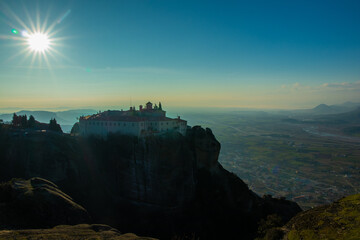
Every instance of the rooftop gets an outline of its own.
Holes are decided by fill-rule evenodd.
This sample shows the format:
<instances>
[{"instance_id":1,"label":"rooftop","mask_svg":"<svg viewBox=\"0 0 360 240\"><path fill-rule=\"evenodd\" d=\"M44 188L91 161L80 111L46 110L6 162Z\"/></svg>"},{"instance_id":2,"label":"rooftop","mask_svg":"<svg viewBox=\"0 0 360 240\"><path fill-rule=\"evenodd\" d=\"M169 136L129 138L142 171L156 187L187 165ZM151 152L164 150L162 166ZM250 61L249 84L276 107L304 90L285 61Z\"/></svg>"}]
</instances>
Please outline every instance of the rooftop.
<instances>
[{"instance_id":1,"label":"rooftop","mask_svg":"<svg viewBox=\"0 0 360 240\"><path fill-rule=\"evenodd\" d=\"M81 117L82 120L86 120L105 121L122 121L129 122L150 121L179 121L186 122L186 121L179 118L175 118L175 119L164 116L143 116L140 111L135 111L131 110L125 111L112 110L108 110L97 114ZM161 110L142 110L146 112L153 111L163 111Z\"/></svg>"}]
</instances>

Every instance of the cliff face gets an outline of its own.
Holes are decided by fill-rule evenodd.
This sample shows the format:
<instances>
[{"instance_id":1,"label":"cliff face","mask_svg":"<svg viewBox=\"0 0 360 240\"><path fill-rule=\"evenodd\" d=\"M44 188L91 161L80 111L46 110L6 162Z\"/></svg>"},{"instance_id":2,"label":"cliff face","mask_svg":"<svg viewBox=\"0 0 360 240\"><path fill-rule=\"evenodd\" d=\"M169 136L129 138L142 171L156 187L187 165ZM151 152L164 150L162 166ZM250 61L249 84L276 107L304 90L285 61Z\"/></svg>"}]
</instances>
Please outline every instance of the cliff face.
<instances>
[{"instance_id":1,"label":"cliff face","mask_svg":"<svg viewBox=\"0 0 360 240\"><path fill-rule=\"evenodd\" d=\"M296 204L288 201L269 198L261 198L248 189L247 185L238 177L222 168L218 161L220 145L210 130L199 127L192 127L185 137L177 133L170 133L160 136L139 139L127 136L110 135L106 140L93 137L80 138L54 134L43 134L35 133L24 136L8 137L0 147L0 179L5 180L15 177L29 178L35 176L43 177L53 181L87 209L96 222L102 222L118 228L123 231L164 238L172 236L196 235L206 239L237 236L241 235L244 239L253 237L256 231L258 221L267 215L276 213L286 221L301 210Z\"/></svg>"},{"instance_id":2,"label":"cliff face","mask_svg":"<svg viewBox=\"0 0 360 240\"><path fill-rule=\"evenodd\" d=\"M194 159L185 138L179 138L178 134L171 134L160 137L150 137L146 139L135 140L132 146L130 155L120 161L118 157L122 155L121 148L115 148L111 157L112 161L108 167L116 166L115 175L118 194L135 202L156 205L164 207L178 207L192 199L195 189L195 176Z\"/></svg>"}]
</instances>

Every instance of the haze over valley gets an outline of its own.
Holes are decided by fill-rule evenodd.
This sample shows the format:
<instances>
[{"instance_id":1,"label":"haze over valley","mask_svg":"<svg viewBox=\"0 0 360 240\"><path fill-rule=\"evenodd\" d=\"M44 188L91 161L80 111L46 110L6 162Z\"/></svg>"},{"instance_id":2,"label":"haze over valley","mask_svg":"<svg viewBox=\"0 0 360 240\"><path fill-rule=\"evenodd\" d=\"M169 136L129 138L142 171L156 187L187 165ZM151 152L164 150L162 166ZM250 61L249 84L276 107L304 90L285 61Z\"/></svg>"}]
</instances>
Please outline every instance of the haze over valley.
<instances>
[{"instance_id":1,"label":"haze over valley","mask_svg":"<svg viewBox=\"0 0 360 240\"><path fill-rule=\"evenodd\" d=\"M222 145L219 160L226 169L236 174L247 183L252 190L260 195L270 194L277 197L284 197L295 201L305 209L332 202L341 197L360 192L360 123L360 103L347 102L330 106L325 104L321 104L311 109L289 110L258 110L254 109L240 110L219 108L209 109L184 110L182 117L188 120L190 126L200 125L211 128ZM64 111L17 111L18 115L32 115L41 122L48 122L55 117L65 133L70 133L72 127L78 120L79 116L93 114L98 111L91 109L77 109ZM11 122L13 114L0 114L0 119ZM168 115L176 117L177 108L168 110Z\"/></svg>"}]
</instances>

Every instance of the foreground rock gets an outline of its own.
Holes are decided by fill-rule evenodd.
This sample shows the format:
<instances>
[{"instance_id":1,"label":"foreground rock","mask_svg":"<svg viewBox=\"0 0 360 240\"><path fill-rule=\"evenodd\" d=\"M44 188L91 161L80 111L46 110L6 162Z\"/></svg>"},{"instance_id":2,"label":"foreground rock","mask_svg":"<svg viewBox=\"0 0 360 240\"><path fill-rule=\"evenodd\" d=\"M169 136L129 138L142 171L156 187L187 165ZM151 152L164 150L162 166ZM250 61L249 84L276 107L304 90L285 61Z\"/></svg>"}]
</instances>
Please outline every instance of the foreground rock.
<instances>
[{"instance_id":1,"label":"foreground rock","mask_svg":"<svg viewBox=\"0 0 360 240\"><path fill-rule=\"evenodd\" d=\"M63 225L57 226L51 229L40 229L18 230L0 230L0 239L5 240L25 240L29 239L34 240L45 240L43 239L52 240L80 240L101 239L124 240L155 240L154 238L140 237L134 234L129 233L127 234L122 234L117 230L106 225L95 224L91 225L85 224L73 225L75 226Z\"/></svg>"},{"instance_id":2,"label":"foreground rock","mask_svg":"<svg viewBox=\"0 0 360 240\"><path fill-rule=\"evenodd\" d=\"M73 224L86 223L90 221L90 218L87 212L84 208L73 201L71 197L62 192L56 185L51 182L41 178L32 178L28 180L16 179L0 184L0 229L42 228L53 227L60 224Z\"/></svg>"},{"instance_id":3,"label":"foreground rock","mask_svg":"<svg viewBox=\"0 0 360 240\"><path fill-rule=\"evenodd\" d=\"M267 231L267 232L263 239L272 240L282 239L287 240L295 240L300 239L304 240L319 239L332 239L341 240L360 239L360 194L356 194L341 199L331 204L317 207L300 213L290 220L285 226L271 229Z\"/></svg>"}]
</instances>

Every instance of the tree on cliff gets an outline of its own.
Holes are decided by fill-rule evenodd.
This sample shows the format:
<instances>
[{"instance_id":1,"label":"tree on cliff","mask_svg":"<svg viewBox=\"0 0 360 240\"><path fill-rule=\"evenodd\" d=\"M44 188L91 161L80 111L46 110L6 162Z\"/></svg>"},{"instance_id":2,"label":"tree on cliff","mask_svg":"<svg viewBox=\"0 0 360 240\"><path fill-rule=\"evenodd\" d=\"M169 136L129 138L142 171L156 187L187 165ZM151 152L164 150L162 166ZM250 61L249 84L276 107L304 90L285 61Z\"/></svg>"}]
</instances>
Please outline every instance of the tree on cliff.
<instances>
[{"instance_id":1,"label":"tree on cliff","mask_svg":"<svg viewBox=\"0 0 360 240\"><path fill-rule=\"evenodd\" d=\"M28 124L27 115L23 115L18 117L22 118L21 119L21 125L20 123L21 127L26 128L28 127Z\"/></svg>"},{"instance_id":2,"label":"tree on cliff","mask_svg":"<svg viewBox=\"0 0 360 240\"><path fill-rule=\"evenodd\" d=\"M15 126L19 126L21 123L21 116L17 116L16 112L15 114L14 112L12 120L12 125Z\"/></svg>"},{"instance_id":3,"label":"tree on cliff","mask_svg":"<svg viewBox=\"0 0 360 240\"><path fill-rule=\"evenodd\" d=\"M55 118L53 119L51 119L49 125L49 130L57 132L61 132L61 133L63 132L60 126L57 122Z\"/></svg>"},{"instance_id":4,"label":"tree on cliff","mask_svg":"<svg viewBox=\"0 0 360 240\"><path fill-rule=\"evenodd\" d=\"M15 126L23 128L27 128L28 127L28 123L27 116L25 115L18 115L15 113L13 114L12 125Z\"/></svg>"},{"instance_id":5,"label":"tree on cliff","mask_svg":"<svg viewBox=\"0 0 360 240\"><path fill-rule=\"evenodd\" d=\"M34 119L33 115L30 115L28 122L28 127L30 128L34 128L36 123L35 118Z\"/></svg>"}]
</instances>

